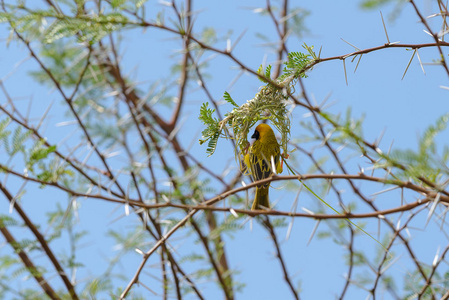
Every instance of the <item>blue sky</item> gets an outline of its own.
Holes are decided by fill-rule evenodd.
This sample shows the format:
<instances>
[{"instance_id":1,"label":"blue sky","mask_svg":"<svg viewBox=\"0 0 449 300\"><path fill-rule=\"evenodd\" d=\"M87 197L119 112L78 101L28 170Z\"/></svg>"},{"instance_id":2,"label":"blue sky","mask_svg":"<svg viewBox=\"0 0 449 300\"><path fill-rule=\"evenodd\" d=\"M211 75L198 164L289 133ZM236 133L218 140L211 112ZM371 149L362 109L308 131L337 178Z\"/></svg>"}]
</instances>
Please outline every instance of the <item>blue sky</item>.
<instances>
[{"instance_id":1,"label":"blue sky","mask_svg":"<svg viewBox=\"0 0 449 300\"><path fill-rule=\"evenodd\" d=\"M422 71L416 56L409 68L405 78L400 80L413 52L402 49L387 49L364 55L354 75L355 63L346 62L348 81L346 85L342 61L332 61L317 65L304 81L309 96L319 103L329 96L330 112L344 114L350 106L355 118L364 117L363 129L365 138L371 142L386 130L380 147L387 150L392 143L398 149L416 148L418 138L435 119L447 112L447 91L439 87L449 85L442 68L438 66L425 65L426 75ZM383 45L387 42L379 10L367 11L361 9L357 1L343 4L339 1L292 1L291 6L298 6L310 12L305 24L310 31L301 38L292 35L288 43L289 51L303 51L302 44L313 45L317 51L322 46L321 58L347 54L355 50L342 39L362 49ZM294 276L294 283L301 281L303 299L331 299L340 293L347 268L342 262L343 249L329 240L314 238L309 245L308 240L315 224L313 220L297 218L290 239L285 241L286 227L278 231L290 274ZM273 41L277 41L274 28L267 18L256 13L260 1L194 1L196 31L212 26L219 36L225 36L231 30L229 38L233 42L244 32L243 36L233 54L253 70L263 63L273 63L276 57L257 35L262 33ZM283 280L278 261L274 258L272 244L267 238L267 232L255 223L246 222L241 230L232 237L225 237L231 265L241 272L235 278L247 284L238 299L289 299L291 295ZM153 81L175 80L169 68L180 57L175 55L181 44L172 35L153 29L135 29L123 32L123 41L120 51L123 56L122 65L130 77L142 82L139 87L145 91ZM138 220L133 216L111 222L124 213L124 208L94 200L80 199L78 230L90 231L83 243L80 257L88 268L80 270L79 279L100 273L108 266L103 257L116 252L113 241L105 235L109 228L131 230ZM61 99L53 90L35 83L27 74L30 70L36 70L37 65L29 59L4 83L11 95L33 100L32 115L38 116L53 102L49 120L45 132L49 140L57 143L72 127L57 127L56 124L66 120ZM206 53L204 57L212 56L208 66L208 86L217 100L227 90L239 105L253 97L262 83L250 74L243 74L235 84L230 85L240 72L228 58ZM391 20L396 5L382 7L390 41L414 44L432 42L432 38L423 32L423 28L410 5L405 5L396 18ZM30 186L22 201L34 220L45 223L45 212L58 203L67 206L67 197L51 189L40 189ZM181 131L181 142L186 147L199 138L202 126L197 119L200 104L206 100L206 96L192 84L183 113L185 124ZM438 230L438 226L432 222L424 229L425 217L415 221L419 230L413 232L415 247L422 260L431 263L438 245L445 246L447 241ZM225 169L234 160L229 141L221 140L217 153L207 158L205 145L192 144L192 152L196 158L217 170ZM0 78L9 73L17 63L29 55L24 47L13 42L0 50ZM271 199L280 201L277 208L288 210L296 194L282 190L283 185L277 182L271 192ZM138 253L124 255L118 270L129 278L135 271L140 261ZM308 122L303 109L297 108L292 117L292 139L303 137L299 122ZM357 246L371 254L380 250L376 242L367 237L358 237ZM399 284L407 272L409 258L403 258L395 266L392 272ZM191 241L182 241L175 235L169 242L183 254L189 253L194 246ZM438 57L435 49L429 48L418 51L423 62L431 62ZM300 206L315 210L320 207L316 200L306 196L300 198ZM347 299L364 299L368 294L360 289L350 288ZM367 228L377 239L377 220L366 219ZM305 157L298 156L299 170L305 174L310 166ZM386 205L397 206L398 193L389 195L393 199L379 197ZM149 15L153 16L162 6L154 1L149 1ZM208 297L221 297L210 284L204 292ZM422 10L426 15L436 10L431 4L426 4ZM8 35L5 24L0 26L0 37L5 40ZM437 138L442 146L449 137L446 131ZM226 38L214 45L219 48L226 48ZM349 164L355 173L362 161ZM440 28L437 19L429 21L434 29ZM1 212L6 212L9 206L3 201L0 205ZM8 185L17 189L19 184L8 178ZM19 106L26 107L28 100L19 101ZM320 230L327 230L326 224L320 224ZM376 190L366 183L363 188ZM328 199L333 206L337 203L335 199ZM65 237L58 245L64 248ZM150 278L148 284L158 284ZM224 106L222 112L231 108ZM400 247L396 256L401 256Z\"/></svg>"}]
</instances>

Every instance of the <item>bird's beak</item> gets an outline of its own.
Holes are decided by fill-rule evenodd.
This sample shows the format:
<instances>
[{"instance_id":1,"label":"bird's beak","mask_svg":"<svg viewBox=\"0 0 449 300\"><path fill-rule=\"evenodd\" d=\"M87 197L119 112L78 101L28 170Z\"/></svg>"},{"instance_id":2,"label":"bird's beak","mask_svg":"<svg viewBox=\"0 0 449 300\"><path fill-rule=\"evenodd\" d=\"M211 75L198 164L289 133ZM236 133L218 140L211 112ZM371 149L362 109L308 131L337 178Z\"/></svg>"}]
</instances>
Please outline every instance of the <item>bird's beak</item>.
<instances>
[{"instance_id":1,"label":"bird's beak","mask_svg":"<svg viewBox=\"0 0 449 300\"><path fill-rule=\"evenodd\" d=\"M252 136L250 137L256 139L256 141L259 137L259 132L256 130Z\"/></svg>"}]
</instances>

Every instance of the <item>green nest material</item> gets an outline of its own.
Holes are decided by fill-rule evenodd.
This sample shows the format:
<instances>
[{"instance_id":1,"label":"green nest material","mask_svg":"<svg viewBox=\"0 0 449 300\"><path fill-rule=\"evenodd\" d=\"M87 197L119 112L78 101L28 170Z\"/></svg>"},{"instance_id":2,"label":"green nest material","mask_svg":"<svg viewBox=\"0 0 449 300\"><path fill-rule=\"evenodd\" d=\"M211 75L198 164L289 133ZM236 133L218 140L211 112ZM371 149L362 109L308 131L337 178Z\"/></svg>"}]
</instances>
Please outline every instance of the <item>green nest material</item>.
<instances>
[{"instance_id":1,"label":"green nest material","mask_svg":"<svg viewBox=\"0 0 449 300\"><path fill-rule=\"evenodd\" d=\"M268 119L282 135L280 146L287 154L287 145L290 133L290 114L287 109L288 99L288 95L291 91L289 84L293 78L279 84L282 88L280 89L270 85L264 87L257 93L255 97L239 107L234 108L223 120L219 122L220 128L225 130L227 139L231 137L228 133L228 126L233 132L232 136L236 140L239 152L247 147L249 143L247 139L248 134L251 129L258 121Z\"/></svg>"},{"instance_id":2,"label":"green nest material","mask_svg":"<svg viewBox=\"0 0 449 300\"><path fill-rule=\"evenodd\" d=\"M239 107L226 91L224 97L227 102L234 104L234 109L221 121L211 116L215 110L209 108L207 103L203 104L200 111L200 119L209 126L202 133L204 139L199 141L202 144L209 140L207 152L210 156L215 152L218 140L220 136L228 139L235 139L237 144L236 151L236 156L239 157L239 153L249 145L247 138L248 134L251 129L258 121L268 119L282 135L280 145L284 152L287 153L287 148L290 132L290 114L287 108L288 102L288 94L292 92L290 83L295 78L291 77L281 82L276 86L269 84L260 90L255 97Z\"/></svg>"},{"instance_id":3,"label":"green nest material","mask_svg":"<svg viewBox=\"0 0 449 300\"><path fill-rule=\"evenodd\" d=\"M271 66L268 66L264 73L261 66L258 71L261 80L266 83L255 96L255 97L239 107L236 103L226 91L223 97L226 101L234 106L233 110L226 115L224 119L220 121L212 116L215 110L208 107L208 103L205 103L201 106L199 119L207 126L202 133L202 138L199 143L202 144L208 141L207 154L211 155L215 152L218 140L221 136L227 139L234 139L236 142L236 157L240 161L240 154L249 144L247 136L251 129L258 121L268 119L281 134L281 140L280 145L284 153L287 153L287 146L290 134L290 113L286 107L289 103L288 96L294 92L294 83L298 77L306 77L305 72L311 68L318 58L313 51L313 47L309 47L305 44L304 48L308 50L309 54L305 54L298 52L289 53L288 60L285 64L282 75L274 81L271 80ZM229 132L232 128L232 134Z\"/></svg>"}]
</instances>

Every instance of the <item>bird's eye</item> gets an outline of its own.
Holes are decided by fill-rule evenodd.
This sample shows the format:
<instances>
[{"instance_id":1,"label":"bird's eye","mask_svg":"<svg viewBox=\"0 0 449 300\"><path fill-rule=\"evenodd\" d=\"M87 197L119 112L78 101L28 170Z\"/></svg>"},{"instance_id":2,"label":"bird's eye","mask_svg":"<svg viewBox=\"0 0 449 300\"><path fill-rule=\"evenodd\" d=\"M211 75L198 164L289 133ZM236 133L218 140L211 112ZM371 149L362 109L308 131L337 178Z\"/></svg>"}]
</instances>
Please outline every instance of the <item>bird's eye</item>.
<instances>
[{"instance_id":1,"label":"bird's eye","mask_svg":"<svg viewBox=\"0 0 449 300\"><path fill-rule=\"evenodd\" d=\"M251 137L252 138L253 138L257 140L259 139L259 135L260 136L258 131L256 129L254 133Z\"/></svg>"}]
</instances>

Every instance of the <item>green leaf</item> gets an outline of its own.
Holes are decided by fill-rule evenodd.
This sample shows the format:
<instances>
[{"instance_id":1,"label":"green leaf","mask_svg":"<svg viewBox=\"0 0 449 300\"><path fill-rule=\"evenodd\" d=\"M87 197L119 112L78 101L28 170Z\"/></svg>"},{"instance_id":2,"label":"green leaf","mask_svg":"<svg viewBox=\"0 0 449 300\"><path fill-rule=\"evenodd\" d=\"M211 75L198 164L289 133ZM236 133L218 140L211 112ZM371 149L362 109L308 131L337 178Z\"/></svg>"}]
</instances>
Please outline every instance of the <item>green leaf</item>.
<instances>
[{"instance_id":1,"label":"green leaf","mask_svg":"<svg viewBox=\"0 0 449 300\"><path fill-rule=\"evenodd\" d=\"M232 98L228 92L226 90L224 93L224 98L227 102L231 104L235 107L239 107L236 103Z\"/></svg>"},{"instance_id":2,"label":"green leaf","mask_svg":"<svg viewBox=\"0 0 449 300\"><path fill-rule=\"evenodd\" d=\"M360 6L365 9L376 9L382 5L384 5L392 1L393 0L366 0L361 2Z\"/></svg>"},{"instance_id":3,"label":"green leaf","mask_svg":"<svg viewBox=\"0 0 449 300\"><path fill-rule=\"evenodd\" d=\"M184 256L180 259L180 263L187 262L197 262L202 261L206 258L204 256L197 253L194 253Z\"/></svg>"},{"instance_id":4,"label":"green leaf","mask_svg":"<svg viewBox=\"0 0 449 300\"><path fill-rule=\"evenodd\" d=\"M95 296L99 296L98 293L106 291L111 290L112 286L111 282L109 278L96 278L92 280L91 280L86 286L85 290L81 294L87 298L98 298Z\"/></svg>"},{"instance_id":5,"label":"green leaf","mask_svg":"<svg viewBox=\"0 0 449 300\"><path fill-rule=\"evenodd\" d=\"M261 64L258 69L257 72L258 74L263 75L263 68L262 64ZM266 80L263 78L262 77L258 77L259 80L265 83L266 83Z\"/></svg>"},{"instance_id":6,"label":"green leaf","mask_svg":"<svg viewBox=\"0 0 449 300\"><path fill-rule=\"evenodd\" d=\"M15 226L19 226L20 224L20 223L11 217L7 215L1 214L0 215L0 228Z\"/></svg>"},{"instance_id":7,"label":"green leaf","mask_svg":"<svg viewBox=\"0 0 449 300\"><path fill-rule=\"evenodd\" d=\"M283 218L277 218L273 220L272 221L272 226L275 228L281 227L285 227L289 224L286 222L286 218L282 217Z\"/></svg>"},{"instance_id":8,"label":"green leaf","mask_svg":"<svg viewBox=\"0 0 449 300\"><path fill-rule=\"evenodd\" d=\"M270 65L268 65L265 71L265 77L267 78L271 78L271 70L272 66Z\"/></svg>"},{"instance_id":9,"label":"green leaf","mask_svg":"<svg viewBox=\"0 0 449 300\"><path fill-rule=\"evenodd\" d=\"M45 34L44 41L46 43L52 43L60 39L68 37L76 36L81 43L87 41L93 44L101 40L103 37L112 32L120 29L128 23L128 19L119 13L111 13L111 14L88 17L79 17L71 18L65 15L63 19L58 19L50 25Z\"/></svg>"},{"instance_id":10,"label":"green leaf","mask_svg":"<svg viewBox=\"0 0 449 300\"><path fill-rule=\"evenodd\" d=\"M13 155L19 152L23 152L25 148L24 147L24 143L31 133L31 131L28 131L24 133L22 133L22 127L20 126L15 129L15 130L13 134L12 141L12 149L9 154Z\"/></svg>"},{"instance_id":11,"label":"green leaf","mask_svg":"<svg viewBox=\"0 0 449 300\"><path fill-rule=\"evenodd\" d=\"M214 153L216 148L217 142L221 132L218 119L211 117L215 110L208 107L208 102L202 104L200 111L199 120L203 122L207 127L207 128L202 131L202 139L199 140L200 144L202 144L209 140L207 151L206 151L210 156ZM233 100L229 96L229 99Z\"/></svg>"},{"instance_id":12,"label":"green leaf","mask_svg":"<svg viewBox=\"0 0 449 300\"><path fill-rule=\"evenodd\" d=\"M54 145L49 147L45 146L45 141L46 140L42 139L38 141L30 148L26 156L28 158L26 162L27 168L28 169L32 172L34 172L34 165L48 157L49 154L55 152L56 150L56 146ZM54 172L50 171L45 171L45 167L42 163L39 168L44 169L44 173L46 173L46 175L40 174L44 178L48 179L48 177ZM49 180L44 180L47 181Z\"/></svg>"},{"instance_id":13,"label":"green leaf","mask_svg":"<svg viewBox=\"0 0 449 300\"><path fill-rule=\"evenodd\" d=\"M3 140L4 140L9 136L11 132L4 129L9 125L11 120L8 118L6 118L0 122L0 141Z\"/></svg>"},{"instance_id":14,"label":"green leaf","mask_svg":"<svg viewBox=\"0 0 449 300\"><path fill-rule=\"evenodd\" d=\"M215 109L212 109L208 108L209 104L210 103L206 102L205 103L204 102L200 108L200 111L199 120L203 121L205 124L209 124L213 120L212 113L215 112Z\"/></svg>"},{"instance_id":15,"label":"green leaf","mask_svg":"<svg viewBox=\"0 0 449 300\"><path fill-rule=\"evenodd\" d=\"M43 148L35 149L31 154L30 159L36 161L37 161L41 160L45 158L51 153L56 151L56 146L54 145L47 148Z\"/></svg>"},{"instance_id":16,"label":"green leaf","mask_svg":"<svg viewBox=\"0 0 449 300\"><path fill-rule=\"evenodd\" d=\"M436 135L446 129L448 121L449 121L449 114L446 114L437 119L437 120L434 126L429 126L426 130L420 142L420 151L421 155L429 154L431 153L435 153L436 149L435 138Z\"/></svg>"},{"instance_id":17,"label":"green leaf","mask_svg":"<svg viewBox=\"0 0 449 300\"><path fill-rule=\"evenodd\" d=\"M127 0L112 0L110 3L112 8L118 8L123 5L126 1Z\"/></svg>"},{"instance_id":18,"label":"green leaf","mask_svg":"<svg viewBox=\"0 0 449 300\"><path fill-rule=\"evenodd\" d=\"M6 22L8 21L12 18L11 14L4 12L0 12L0 23Z\"/></svg>"},{"instance_id":19,"label":"green leaf","mask_svg":"<svg viewBox=\"0 0 449 300\"><path fill-rule=\"evenodd\" d=\"M293 8L291 9L291 13L289 13L290 18L287 20L289 29L293 31L291 32L296 35L300 40L304 38L304 36L310 32L306 25L306 18L311 14L310 11L298 7L299 8Z\"/></svg>"},{"instance_id":20,"label":"green leaf","mask_svg":"<svg viewBox=\"0 0 449 300\"><path fill-rule=\"evenodd\" d=\"M218 141L219 136L219 131L210 138L209 144L208 142L208 147L206 151L208 154L208 156L210 156L215 152Z\"/></svg>"},{"instance_id":21,"label":"green leaf","mask_svg":"<svg viewBox=\"0 0 449 300\"><path fill-rule=\"evenodd\" d=\"M281 76L281 80L285 78L290 76L294 76L296 78L300 77L305 78L307 77L305 73L305 71L309 63L313 61L310 54L306 54L299 52L290 52L288 55L288 59L285 63L284 62L285 66L283 70L284 74Z\"/></svg>"},{"instance_id":22,"label":"green leaf","mask_svg":"<svg viewBox=\"0 0 449 300\"><path fill-rule=\"evenodd\" d=\"M142 7L145 3L146 2L149 0L140 0L135 3L136 8L138 8Z\"/></svg>"},{"instance_id":23,"label":"green leaf","mask_svg":"<svg viewBox=\"0 0 449 300\"><path fill-rule=\"evenodd\" d=\"M86 28L87 24L80 24L79 20L62 19L61 20L57 20L50 26L45 35L44 42L49 44L54 42L62 38L67 37L73 36L82 30Z\"/></svg>"}]
</instances>

